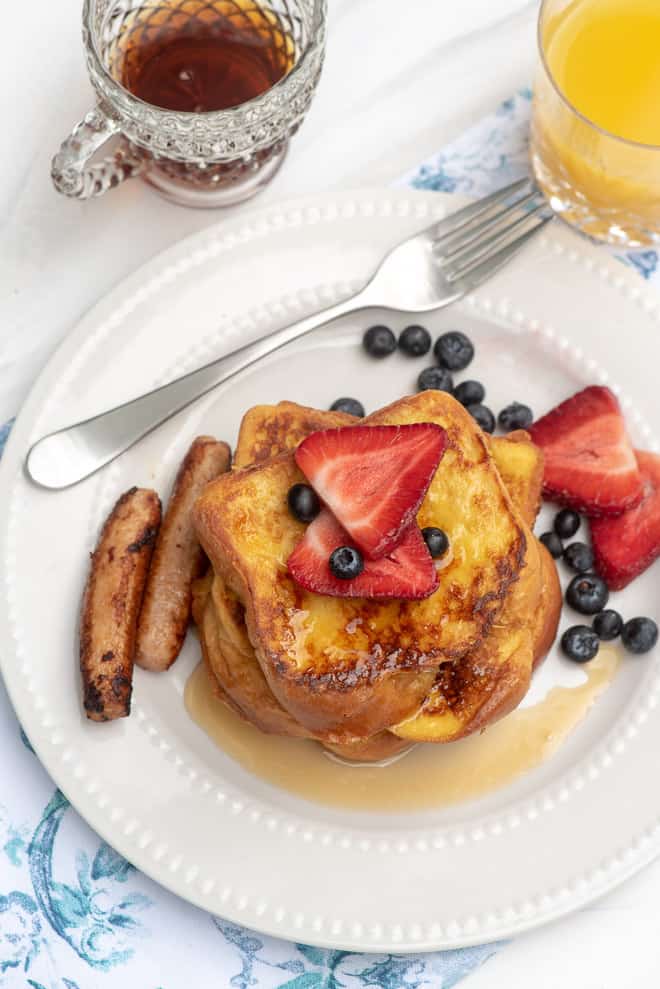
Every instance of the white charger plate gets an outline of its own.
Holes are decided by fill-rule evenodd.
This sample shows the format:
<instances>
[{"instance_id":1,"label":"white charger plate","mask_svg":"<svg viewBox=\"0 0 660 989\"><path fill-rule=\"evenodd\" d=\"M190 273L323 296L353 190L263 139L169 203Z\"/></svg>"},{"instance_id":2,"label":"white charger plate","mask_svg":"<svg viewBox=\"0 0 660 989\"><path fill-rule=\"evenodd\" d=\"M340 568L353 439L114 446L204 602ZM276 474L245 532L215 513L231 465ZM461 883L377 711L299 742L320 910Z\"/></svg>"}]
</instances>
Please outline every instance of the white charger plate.
<instances>
[{"instance_id":1,"label":"white charger plate","mask_svg":"<svg viewBox=\"0 0 660 989\"><path fill-rule=\"evenodd\" d=\"M21 723L52 778L93 828L145 873L191 902L260 931L314 944L356 950L421 951L503 938L566 913L598 897L652 859L660 849L660 789L655 785L660 737L660 655L624 660L613 684L558 752L535 771L478 801L411 814L339 811L305 801L253 777L216 747L184 712L184 684L199 656L193 640L170 673L157 677L136 671L132 718L108 725L89 724L81 715L76 635L79 597L100 523L119 493L133 484L152 485L165 494L191 437L203 431L234 441L242 413L251 405L286 398L323 408L344 393L362 398L369 412L412 390L423 363L396 355L384 362L369 361L358 346L364 327L382 318L399 330L411 319L379 311L348 318L275 355L168 423L96 477L61 494L41 491L27 481L21 465L29 444L44 433L116 404L341 296L363 282L387 247L460 205L456 198L434 194L369 190L243 213L173 247L127 279L88 313L48 363L17 420L2 462L0 551L5 567L0 623L2 671ZM649 423L660 423L660 311L635 274L556 223L504 271L463 304L423 319L435 334L451 325L467 329L478 347L470 375L485 381L493 409L518 398L541 412L586 383L607 383L619 393L636 444L657 450ZM657 568L614 599L624 615L657 614ZM579 681L585 674L554 651L533 690L537 696L554 684Z\"/></svg>"}]
</instances>

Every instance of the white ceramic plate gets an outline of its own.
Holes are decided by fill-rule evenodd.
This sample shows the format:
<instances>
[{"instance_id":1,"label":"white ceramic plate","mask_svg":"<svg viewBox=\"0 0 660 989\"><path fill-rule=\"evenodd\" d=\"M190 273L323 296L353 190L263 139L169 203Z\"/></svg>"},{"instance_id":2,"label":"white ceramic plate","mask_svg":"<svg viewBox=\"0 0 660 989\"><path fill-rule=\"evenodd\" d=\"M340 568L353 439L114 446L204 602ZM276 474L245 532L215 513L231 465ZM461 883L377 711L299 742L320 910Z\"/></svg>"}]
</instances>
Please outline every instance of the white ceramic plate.
<instances>
[{"instance_id":1,"label":"white ceramic plate","mask_svg":"<svg viewBox=\"0 0 660 989\"><path fill-rule=\"evenodd\" d=\"M103 837L146 873L197 905L259 930L305 942L360 950L419 950L451 947L507 936L565 913L597 897L650 860L660 850L660 788L656 785L660 722L656 709L660 688L658 654L624 661L612 686L555 756L518 781L483 799L444 809L402 815L330 810L280 791L251 776L217 748L185 714L181 692L198 656L192 640L174 669L159 678L136 672L133 716L119 723L93 726L81 717L76 651L77 612L81 588L100 522L119 493L132 484L154 485L164 493L192 436L204 430L233 441L242 413L251 404L288 398L323 408L342 393L361 397L370 411L410 390L421 365L397 355L385 362L371 362L358 345L368 317L358 315L281 352L169 423L98 476L62 494L33 488L21 471L28 444L45 432L120 402L344 293L365 278L387 246L459 204L438 194L370 191L344 194L240 215L172 248L123 283L85 317L50 361L19 416L2 462L0 554L5 566L0 635L3 674L20 719L45 767L81 814ZM496 410L515 397L542 411L585 383L606 382L619 390L636 443L655 446L648 423L660 423L660 319L658 307L635 275L556 224L498 277L462 305L424 320L430 328L466 326L478 345L473 374L488 383L490 402ZM624 614L657 614L657 569L616 598ZM584 674L554 654L542 670L545 686ZM409 321L402 315L375 312L368 322L384 317L398 329Z\"/></svg>"}]
</instances>

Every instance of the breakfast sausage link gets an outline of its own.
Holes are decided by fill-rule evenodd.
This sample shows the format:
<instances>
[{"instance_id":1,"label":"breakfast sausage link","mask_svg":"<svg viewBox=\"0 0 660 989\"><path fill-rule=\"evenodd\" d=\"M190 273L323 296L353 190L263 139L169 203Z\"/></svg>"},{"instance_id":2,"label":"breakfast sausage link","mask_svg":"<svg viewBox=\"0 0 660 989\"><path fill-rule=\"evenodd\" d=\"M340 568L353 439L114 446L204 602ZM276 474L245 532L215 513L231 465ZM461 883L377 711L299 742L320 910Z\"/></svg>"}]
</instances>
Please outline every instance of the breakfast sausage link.
<instances>
[{"instance_id":1,"label":"breakfast sausage link","mask_svg":"<svg viewBox=\"0 0 660 989\"><path fill-rule=\"evenodd\" d=\"M106 521L96 548L91 557L91 567L83 597L80 630L80 664L83 686L83 701L87 717L94 721L108 721L129 715L130 707L137 623L151 557L161 519L161 503L156 491L134 487L120 497Z\"/></svg>"},{"instance_id":2,"label":"breakfast sausage link","mask_svg":"<svg viewBox=\"0 0 660 989\"><path fill-rule=\"evenodd\" d=\"M136 661L139 666L150 671L164 671L174 663L182 647L190 620L193 581L203 573L206 558L195 534L192 519L192 507L199 494L208 483L230 468L231 452L227 444L203 435L195 439L179 469L156 545L147 583L138 627Z\"/></svg>"}]
</instances>

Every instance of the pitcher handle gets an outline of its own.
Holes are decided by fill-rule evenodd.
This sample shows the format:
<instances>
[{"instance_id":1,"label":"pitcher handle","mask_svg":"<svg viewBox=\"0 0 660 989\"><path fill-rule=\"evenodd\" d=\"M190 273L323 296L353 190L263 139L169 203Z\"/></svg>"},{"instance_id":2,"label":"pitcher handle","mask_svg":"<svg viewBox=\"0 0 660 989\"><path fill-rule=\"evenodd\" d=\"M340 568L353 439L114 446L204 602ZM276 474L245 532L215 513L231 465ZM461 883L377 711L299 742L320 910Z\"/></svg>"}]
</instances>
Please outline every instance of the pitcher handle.
<instances>
[{"instance_id":1,"label":"pitcher handle","mask_svg":"<svg viewBox=\"0 0 660 989\"><path fill-rule=\"evenodd\" d=\"M90 158L111 138L120 132L119 122L99 104L84 117L62 144L60 150L52 160L51 176L56 189L66 196L83 200L102 195L107 191L139 173L143 167L143 161L131 150L126 141L112 154L90 165Z\"/></svg>"}]
</instances>

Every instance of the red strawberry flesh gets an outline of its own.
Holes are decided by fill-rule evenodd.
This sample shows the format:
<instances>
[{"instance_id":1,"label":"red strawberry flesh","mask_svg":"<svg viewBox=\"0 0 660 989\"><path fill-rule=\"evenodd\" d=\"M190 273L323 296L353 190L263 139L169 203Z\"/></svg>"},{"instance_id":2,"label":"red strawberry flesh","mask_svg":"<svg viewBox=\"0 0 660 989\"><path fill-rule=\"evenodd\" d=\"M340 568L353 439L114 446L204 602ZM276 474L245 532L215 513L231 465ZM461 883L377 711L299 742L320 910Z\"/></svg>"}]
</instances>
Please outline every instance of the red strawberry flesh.
<instances>
[{"instance_id":1,"label":"red strawberry flesh","mask_svg":"<svg viewBox=\"0 0 660 989\"><path fill-rule=\"evenodd\" d=\"M397 426L353 426L315 432L306 438L298 447L295 454L296 462L322 500L349 534L353 543L372 559L384 558L397 546L404 532L414 521L446 447L446 432L439 426L430 422Z\"/></svg>"},{"instance_id":2,"label":"red strawberry flesh","mask_svg":"<svg viewBox=\"0 0 660 989\"><path fill-rule=\"evenodd\" d=\"M338 579L330 570L329 562L332 552L341 546L355 545L348 534L328 510L324 509L307 528L303 537L288 559L289 572L296 582L309 591L336 597L416 600L428 597L438 587L438 572L419 529L414 523L404 532L398 546L387 556L377 560L365 559L364 569L359 576L346 580Z\"/></svg>"},{"instance_id":3,"label":"red strawberry flesh","mask_svg":"<svg viewBox=\"0 0 660 989\"><path fill-rule=\"evenodd\" d=\"M544 493L549 499L594 517L619 515L638 504L643 496L642 480L617 399L609 389L601 386L590 386L569 398L532 425L529 430L534 443L543 449L544 457Z\"/></svg>"},{"instance_id":4,"label":"red strawberry flesh","mask_svg":"<svg viewBox=\"0 0 660 989\"><path fill-rule=\"evenodd\" d=\"M639 505L616 518L591 520L592 542L596 569L612 590L621 590L651 565L660 554L660 455L637 451L636 456L643 482L643 499Z\"/></svg>"}]
</instances>

